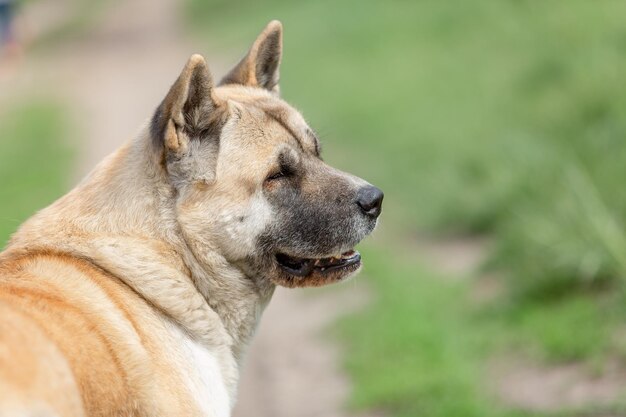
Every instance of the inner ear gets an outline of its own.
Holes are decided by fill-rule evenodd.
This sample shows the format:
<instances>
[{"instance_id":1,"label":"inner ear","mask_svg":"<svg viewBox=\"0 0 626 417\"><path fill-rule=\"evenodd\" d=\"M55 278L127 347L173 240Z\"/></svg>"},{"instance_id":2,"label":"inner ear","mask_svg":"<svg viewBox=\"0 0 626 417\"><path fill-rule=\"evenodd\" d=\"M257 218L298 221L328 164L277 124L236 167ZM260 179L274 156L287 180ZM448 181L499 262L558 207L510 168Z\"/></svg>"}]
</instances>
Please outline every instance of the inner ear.
<instances>
[{"instance_id":1,"label":"inner ear","mask_svg":"<svg viewBox=\"0 0 626 417\"><path fill-rule=\"evenodd\" d=\"M276 20L269 23L267 26L257 38L246 56L221 80L220 85L231 84L237 84L263 88L273 92L279 92L279 69L282 56L282 24Z\"/></svg>"},{"instance_id":2,"label":"inner ear","mask_svg":"<svg viewBox=\"0 0 626 417\"><path fill-rule=\"evenodd\" d=\"M189 140L193 138L201 138L206 136L219 119L218 103L213 94L214 85L206 62L201 55L193 55L188 61L183 70L154 114L150 128L153 142L157 148L176 153L184 152L187 148Z\"/></svg>"}]
</instances>

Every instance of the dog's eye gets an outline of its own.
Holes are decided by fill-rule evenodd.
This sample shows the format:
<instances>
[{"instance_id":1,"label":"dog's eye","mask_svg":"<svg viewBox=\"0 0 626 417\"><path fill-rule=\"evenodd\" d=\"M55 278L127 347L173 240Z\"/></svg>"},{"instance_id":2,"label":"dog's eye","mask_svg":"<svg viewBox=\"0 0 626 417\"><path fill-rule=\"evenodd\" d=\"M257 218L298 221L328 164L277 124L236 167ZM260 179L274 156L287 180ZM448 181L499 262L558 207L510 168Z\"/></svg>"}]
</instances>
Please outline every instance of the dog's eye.
<instances>
[{"instance_id":1,"label":"dog's eye","mask_svg":"<svg viewBox=\"0 0 626 417\"><path fill-rule=\"evenodd\" d=\"M271 172L266 178L266 182L272 182L283 178L290 177L294 176L296 171L296 167L294 163L290 157L285 153L280 153L277 163L275 167L276 171Z\"/></svg>"},{"instance_id":2,"label":"dog's eye","mask_svg":"<svg viewBox=\"0 0 626 417\"><path fill-rule=\"evenodd\" d=\"M286 164L282 165L281 165L279 170L269 175L266 179L266 181L273 181L293 176L295 172L294 168Z\"/></svg>"},{"instance_id":3,"label":"dog's eye","mask_svg":"<svg viewBox=\"0 0 626 417\"><path fill-rule=\"evenodd\" d=\"M286 173L282 170L278 170L280 171L274 173L270 175L266 178L267 181L271 181L276 180L281 178L286 177Z\"/></svg>"}]
</instances>

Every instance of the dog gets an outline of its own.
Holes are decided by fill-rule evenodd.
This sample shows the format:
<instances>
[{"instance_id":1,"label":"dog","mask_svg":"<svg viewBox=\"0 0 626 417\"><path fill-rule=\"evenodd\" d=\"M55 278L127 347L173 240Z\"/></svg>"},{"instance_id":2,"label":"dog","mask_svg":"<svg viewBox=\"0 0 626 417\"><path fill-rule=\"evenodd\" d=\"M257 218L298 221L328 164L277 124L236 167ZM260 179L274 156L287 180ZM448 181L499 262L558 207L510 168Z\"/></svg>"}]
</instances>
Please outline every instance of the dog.
<instances>
[{"instance_id":1,"label":"dog","mask_svg":"<svg viewBox=\"0 0 626 417\"><path fill-rule=\"evenodd\" d=\"M142 132L101 162L76 188L23 223L0 255L0 416L229 416L235 400L237 381L244 352L277 285L293 288L325 285L342 281L361 269L361 256L353 247L374 230L382 208L383 192L361 179L327 165L322 159L319 139L298 111L279 97L279 69L282 53L282 23L273 20L260 34L245 57L216 85L202 56L193 54Z\"/></svg>"}]
</instances>

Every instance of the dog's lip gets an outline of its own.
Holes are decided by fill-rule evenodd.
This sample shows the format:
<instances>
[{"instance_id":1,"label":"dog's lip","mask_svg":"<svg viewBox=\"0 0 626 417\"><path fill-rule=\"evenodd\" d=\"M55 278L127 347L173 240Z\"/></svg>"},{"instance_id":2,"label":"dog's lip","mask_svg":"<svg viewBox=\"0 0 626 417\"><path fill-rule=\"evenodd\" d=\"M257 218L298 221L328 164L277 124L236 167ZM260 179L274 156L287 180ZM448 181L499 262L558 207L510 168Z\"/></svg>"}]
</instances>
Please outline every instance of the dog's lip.
<instances>
[{"instance_id":1,"label":"dog's lip","mask_svg":"<svg viewBox=\"0 0 626 417\"><path fill-rule=\"evenodd\" d=\"M313 272L327 273L333 271L350 267L361 262L361 256L359 252L355 250L349 250L338 256L334 256L321 258L304 258L296 257L280 253L276 255L276 260L279 266L287 272L292 275L300 277L304 277L309 275Z\"/></svg>"}]
</instances>

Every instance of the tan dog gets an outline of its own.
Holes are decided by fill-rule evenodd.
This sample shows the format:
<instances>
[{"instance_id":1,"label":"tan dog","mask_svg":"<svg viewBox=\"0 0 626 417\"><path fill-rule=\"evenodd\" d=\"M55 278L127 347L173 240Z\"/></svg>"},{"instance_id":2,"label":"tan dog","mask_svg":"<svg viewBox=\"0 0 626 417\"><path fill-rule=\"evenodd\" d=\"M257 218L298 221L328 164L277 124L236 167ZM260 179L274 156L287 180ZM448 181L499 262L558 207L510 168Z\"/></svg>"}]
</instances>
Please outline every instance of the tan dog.
<instances>
[{"instance_id":1,"label":"tan dog","mask_svg":"<svg viewBox=\"0 0 626 417\"><path fill-rule=\"evenodd\" d=\"M203 57L194 54L142 133L106 159L74 190L24 223L0 257L0 416L228 416L233 405L242 354L277 284L289 287L316 286L341 281L360 268L360 255L352 248L374 229L381 209L382 192L364 181L330 167L321 160L319 141L299 113L278 97L278 74L282 48L282 26L272 21L256 40L247 56L215 87Z\"/></svg>"}]
</instances>

